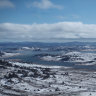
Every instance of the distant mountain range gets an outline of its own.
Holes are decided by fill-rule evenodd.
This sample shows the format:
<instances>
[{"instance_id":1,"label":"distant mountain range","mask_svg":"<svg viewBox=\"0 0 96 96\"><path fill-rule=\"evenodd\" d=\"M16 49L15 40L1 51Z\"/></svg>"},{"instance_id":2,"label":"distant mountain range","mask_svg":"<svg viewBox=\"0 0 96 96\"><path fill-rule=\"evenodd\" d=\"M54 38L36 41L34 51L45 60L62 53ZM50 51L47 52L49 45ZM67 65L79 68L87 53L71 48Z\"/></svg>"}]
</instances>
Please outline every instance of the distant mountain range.
<instances>
[{"instance_id":1,"label":"distant mountain range","mask_svg":"<svg viewBox=\"0 0 96 96\"><path fill-rule=\"evenodd\" d=\"M96 42L71 42L57 43L51 43L37 42L0 42L0 46L29 46L27 47L36 46L34 47L39 46L39 47L43 46L41 47L48 46L46 47L51 46L74 46L72 45L77 46L79 45L80 46L88 45L92 46L92 45L96 46Z\"/></svg>"}]
</instances>

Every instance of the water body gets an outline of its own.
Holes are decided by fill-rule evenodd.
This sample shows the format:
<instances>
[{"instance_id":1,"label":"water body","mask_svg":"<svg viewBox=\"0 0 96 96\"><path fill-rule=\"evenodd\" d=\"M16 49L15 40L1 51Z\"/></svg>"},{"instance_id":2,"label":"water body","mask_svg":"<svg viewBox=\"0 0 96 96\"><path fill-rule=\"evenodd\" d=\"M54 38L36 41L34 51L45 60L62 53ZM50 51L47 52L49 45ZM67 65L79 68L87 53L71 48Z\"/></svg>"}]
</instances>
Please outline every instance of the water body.
<instances>
[{"instance_id":1,"label":"water body","mask_svg":"<svg viewBox=\"0 0 96 96\"><path fill-rule=\"evenodd\" d=\"M81 63L74 62L70 62L56 61L46 61L42 60L39 58L33 55L44 54L50 54L55 55L62 54L65 52L63 51L47 51L49 50L45 51L47 50L41 51L34 51L28 50L24 50L22 51L18 51L21 55L10 57L6 58L7 60L10 59L18 59L22 61L20 62L24 62L38 64L48 65L55 66L53 65L57 66L55 65L60 66L72 67L78 69L85 69L92 70L96 70L96 65L77 65Z\"/></svg>"}]
</instances>

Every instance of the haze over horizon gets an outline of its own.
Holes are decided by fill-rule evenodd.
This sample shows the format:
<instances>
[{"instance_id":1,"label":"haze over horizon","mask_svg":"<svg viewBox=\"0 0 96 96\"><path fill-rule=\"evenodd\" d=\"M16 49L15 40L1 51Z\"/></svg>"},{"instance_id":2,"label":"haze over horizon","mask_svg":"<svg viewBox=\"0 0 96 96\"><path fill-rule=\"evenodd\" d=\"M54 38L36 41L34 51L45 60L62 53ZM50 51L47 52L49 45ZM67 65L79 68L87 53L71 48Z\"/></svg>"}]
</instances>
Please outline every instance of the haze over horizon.
<instances>
[{"instance_id":1,"label":"haze over horizon","mask_svg":"<svg viewBox=\"0 0 96 96\"><path fill-rule=\"evenodd\" d=\"M95 10L96 8L95 3L96 5L96 0L0 0L0 42L21 42L25 41L32 42L59 42L78 41L82 41L80 42L87 41L92 42L96 41L96 21L95 19L96 15Z\"/></svg>"}]
</instances>

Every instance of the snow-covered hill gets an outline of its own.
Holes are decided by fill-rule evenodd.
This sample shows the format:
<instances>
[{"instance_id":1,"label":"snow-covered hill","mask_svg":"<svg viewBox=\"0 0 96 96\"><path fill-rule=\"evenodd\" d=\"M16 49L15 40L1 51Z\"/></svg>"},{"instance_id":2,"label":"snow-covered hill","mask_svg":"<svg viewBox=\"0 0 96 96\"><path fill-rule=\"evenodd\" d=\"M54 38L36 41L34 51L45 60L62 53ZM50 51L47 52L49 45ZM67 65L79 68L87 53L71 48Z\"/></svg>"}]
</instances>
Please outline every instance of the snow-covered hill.
<instances>
[{"instance_id":1,"label":"snow-covered hill","mask_svg":"<svg viewBox=\"0 0 96 96\"><path fill-rule=\"evenodd\" d=\"M96 55L95 53L82 53L84 52L80 53L82 52L72 51L74 52L68 52L61 55L54 55L42 56L41 59L47 61L61 61L74 62L87 62L94 61L95 63Z\"/></svg>"},{"instance_id":2,"label":"snow-covered hill","mask_svg":"<svg viewBox=\"0 0 96 96\"><path fill-rule=\"evenodd\" d=\"M29 50L36 51L40 51L41 49L37 47L23 47L19 50Z\"/></svg>"}]
</instances>

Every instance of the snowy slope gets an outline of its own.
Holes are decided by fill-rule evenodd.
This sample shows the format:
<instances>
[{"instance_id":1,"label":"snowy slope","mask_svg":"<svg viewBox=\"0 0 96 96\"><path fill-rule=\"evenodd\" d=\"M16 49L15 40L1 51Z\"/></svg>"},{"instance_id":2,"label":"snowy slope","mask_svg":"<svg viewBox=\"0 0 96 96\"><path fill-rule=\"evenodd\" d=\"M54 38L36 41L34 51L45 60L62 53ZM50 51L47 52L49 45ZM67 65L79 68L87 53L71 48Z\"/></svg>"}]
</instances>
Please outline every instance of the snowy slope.
<instances>
[{"instance_id":1,"label":"snowy slope","mask_svg":"<svg viewBox=\"0 0 96 96\"><path fill-rule=\"evenodd\" d=\"M9 63L4 61L0 63L0 95L3 96L5 95L10 96L90 96L90 94L93 96L95 96L96 94L96 72L94 71L93 71L75 70L71 68L60 67L56 66L55 67L49 66L40 65L32 64L23 63L15 62L11 62Z\"/></svg>"}]
</instances>

